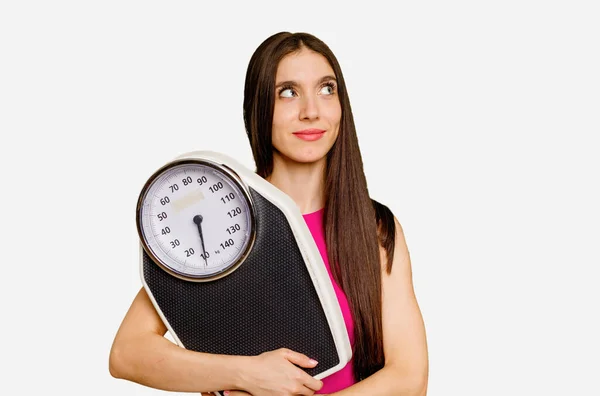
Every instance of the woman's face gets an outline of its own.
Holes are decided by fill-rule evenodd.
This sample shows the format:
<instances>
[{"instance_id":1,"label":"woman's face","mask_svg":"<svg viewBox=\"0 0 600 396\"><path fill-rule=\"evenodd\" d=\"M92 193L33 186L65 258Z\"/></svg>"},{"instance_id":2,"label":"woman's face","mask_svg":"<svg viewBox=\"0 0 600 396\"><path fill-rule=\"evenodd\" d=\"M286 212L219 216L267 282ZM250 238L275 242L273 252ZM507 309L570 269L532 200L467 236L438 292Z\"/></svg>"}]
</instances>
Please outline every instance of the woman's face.
<instances>
[{"instance_id":1,"label":"woman's face","mask_svg":"<svg viewBox=\"0 0 600 396\"><path fill-rule=\"evenodd\" d=\"M324 157L333 145L338 135L341 116L341 107L337 90L337 84L334 72L324 56L302 47L299 52L289 54L280 61L276 75L275 101L272 130L272 143L276 151L288 158L297 162L314 162ZM318 134L308 135L315 132L323 132Z\"/></svg>"}]
</instances>

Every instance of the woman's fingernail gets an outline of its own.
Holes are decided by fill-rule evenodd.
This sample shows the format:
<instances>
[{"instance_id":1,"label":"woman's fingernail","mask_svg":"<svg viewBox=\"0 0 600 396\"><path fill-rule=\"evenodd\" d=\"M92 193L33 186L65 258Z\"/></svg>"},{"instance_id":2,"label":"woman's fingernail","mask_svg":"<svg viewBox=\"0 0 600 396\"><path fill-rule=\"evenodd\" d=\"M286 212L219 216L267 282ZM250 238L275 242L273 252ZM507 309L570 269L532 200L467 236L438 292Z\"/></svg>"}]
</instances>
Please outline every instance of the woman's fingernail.
<instances>
[{"instance_id":1,"label":"woman's fingernail","mask_svg":"<svg viewBox=\"0 0 600 396\"><path fill-rule=\"evenodd\" d=\"M318 362L316 360L312 359L310 359L310 363L313 364L318 364Z\"/></svg>"}]
</instances>

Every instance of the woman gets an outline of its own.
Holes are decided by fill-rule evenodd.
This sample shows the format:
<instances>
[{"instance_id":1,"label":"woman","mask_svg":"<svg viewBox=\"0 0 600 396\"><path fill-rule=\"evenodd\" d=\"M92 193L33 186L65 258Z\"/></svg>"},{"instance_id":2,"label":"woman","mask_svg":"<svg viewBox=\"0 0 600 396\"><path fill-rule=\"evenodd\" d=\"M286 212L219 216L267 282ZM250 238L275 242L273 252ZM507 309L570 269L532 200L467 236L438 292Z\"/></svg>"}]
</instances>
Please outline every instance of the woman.
<instances>
[{"instance_id":1,"label":"woman","mask_svg":"<svg viewBox=\"0 0 600 396\"><path fill-rule=\"evenodd\" d=\"M369 196L350 104L341 70L336 58L326 44L310 34L282 32L269 37L255 51L248 66L244 93L244 121L259 175L287 194L297 203L320 249L336 291L353 349L353 358L344 369L320 381L313 378L299 367L309 368L318 363L294 351L282 349L251 357L205 354L180 348L163 337L167 330L142 287L134 300L115 338L110 357L110 372L114 376L164 390L207 392L218 389L230 389L229 396L307 395L320 394L341 395L426 395L428 379L428 356L424 324L413 290L410 258L400 223L387 207L373 200Z\"/></svg>"}]
</instances>

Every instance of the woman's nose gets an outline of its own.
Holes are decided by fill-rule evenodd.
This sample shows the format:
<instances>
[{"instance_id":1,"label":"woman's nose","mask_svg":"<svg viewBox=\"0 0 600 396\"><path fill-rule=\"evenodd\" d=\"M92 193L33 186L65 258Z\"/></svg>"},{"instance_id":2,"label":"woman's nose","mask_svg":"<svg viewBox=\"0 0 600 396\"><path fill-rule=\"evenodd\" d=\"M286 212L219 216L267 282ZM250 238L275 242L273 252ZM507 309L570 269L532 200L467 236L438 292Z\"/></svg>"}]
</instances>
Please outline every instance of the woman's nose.
<instances>
[{"instance_id":1,"label":"woman's nose","mask_svg":"<svg viewBox=\"0 0 600 396\"><path fill-rule=\"evenodd\" d=\"M317 102L317 98L311 97L306 95L301 102L301 107L299 117L300 115L300 119L317 119L319 116L319 111Z\"/></svg>"}]
</instances>

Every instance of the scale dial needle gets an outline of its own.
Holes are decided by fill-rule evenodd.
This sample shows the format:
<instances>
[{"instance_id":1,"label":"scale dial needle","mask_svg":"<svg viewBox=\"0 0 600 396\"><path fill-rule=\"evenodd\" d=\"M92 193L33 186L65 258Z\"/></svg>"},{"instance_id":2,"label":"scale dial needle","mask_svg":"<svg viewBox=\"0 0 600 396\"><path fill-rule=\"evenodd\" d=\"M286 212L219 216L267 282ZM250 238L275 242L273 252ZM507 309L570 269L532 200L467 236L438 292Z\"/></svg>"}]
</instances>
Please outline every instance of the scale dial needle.
<instances>
[{"instance_id":1,"label":"scale dial needle","mask_svg":"<svg viewBox=\"0 0 600 396\"><path fill-rule=\"evenodd\" d=\"M206 250L205 249L203 237L202 229L201 225L203 218L201 215L197 215L192 218L194 222L197 226L201 242L203 254L203 257L205 262L205 266L207 266Z\"/></svg>"}]
</instances>

